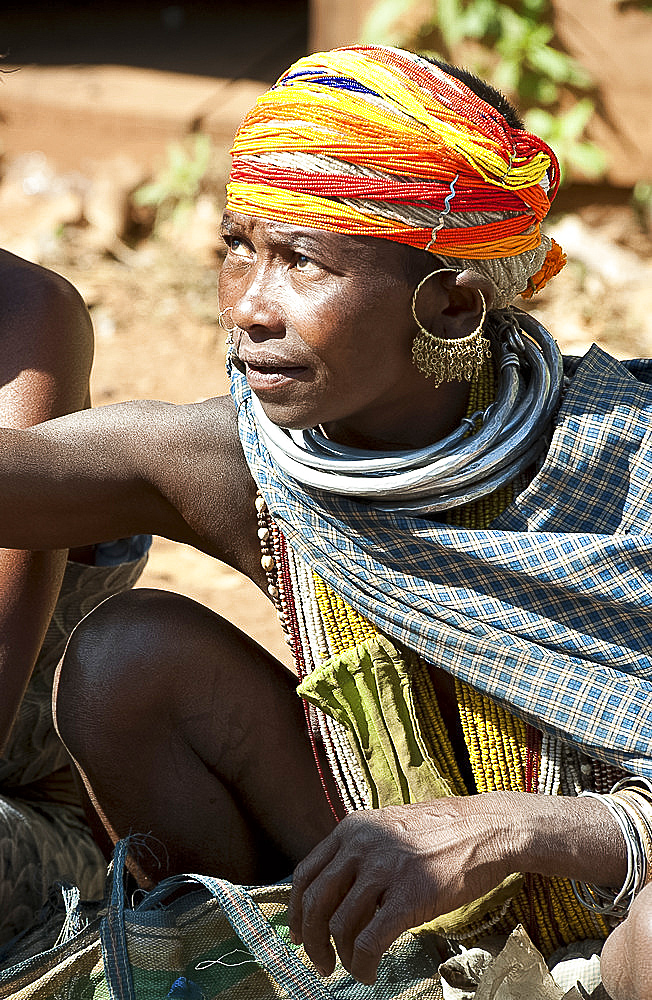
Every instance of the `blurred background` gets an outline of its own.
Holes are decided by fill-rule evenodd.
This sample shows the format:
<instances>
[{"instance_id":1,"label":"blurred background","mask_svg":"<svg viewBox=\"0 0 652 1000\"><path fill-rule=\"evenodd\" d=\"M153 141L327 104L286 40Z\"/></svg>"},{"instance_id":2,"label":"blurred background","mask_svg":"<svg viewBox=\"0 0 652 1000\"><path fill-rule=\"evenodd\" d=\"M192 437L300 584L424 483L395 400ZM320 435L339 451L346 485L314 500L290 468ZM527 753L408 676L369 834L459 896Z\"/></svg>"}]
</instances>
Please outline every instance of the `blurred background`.
<instances>
[{"instance_id":1,"label":"blurred background","mask_svg":"<svg viewBox=\"0 0 652 1000\"><path fill-rule=\"evenodd\" d=\"M222 256L216 235L229 163L229 141L254 100L293 61L306 52L357 42L383 42L438 54L491 80L517 104L530 128L545 138L559 154L565 178L546 229L568 253L568 266L528 307L548 326L565 352L581 354L595 341L618 357L652 356L652 3L644 0L283 0L164 4L160 2L20 2L2 4L0 53L4 58L0 80L0 246L64 274L80 289L91 311L97 340L92 390L95 405L140 397L186 402L225 392L223 333L217 327L216 273ZM275 618L263 596L239 576L192 549L157 538L142 585L180 591L220 611L289 662Z\"/></svg>"}]
</instances>

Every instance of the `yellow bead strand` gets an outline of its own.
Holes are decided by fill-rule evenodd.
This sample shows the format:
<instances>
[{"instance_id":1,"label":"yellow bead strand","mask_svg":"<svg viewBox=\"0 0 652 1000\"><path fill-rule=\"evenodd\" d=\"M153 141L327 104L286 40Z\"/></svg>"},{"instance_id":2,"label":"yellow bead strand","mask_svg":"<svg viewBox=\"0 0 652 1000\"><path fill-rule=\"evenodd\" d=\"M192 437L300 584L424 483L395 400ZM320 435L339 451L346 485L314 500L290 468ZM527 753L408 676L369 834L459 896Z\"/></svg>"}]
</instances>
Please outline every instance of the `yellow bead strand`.
<instances>
[{"instance_id":1,"label":"yellow bead strand","mask_svg":"<svg viewBox=\"0 0 652 1000\"><path fill-rule=\"evenodd\" d=\"M440 774L447 782L453 795L463 795L468 794L453 748L444 724L436 694L428 666L422 659L418 657L418 668L412 673L411 684L413 701L421 733L430 757L436 765Z\"/></svg>"},{"instance_id":2,"label":"yellow bead strand","mask_svg":"<svg viewBox=\"0 0 652 1000\"><path fill-rule=\"evenodd\" d=\"M527 725L504 708L463 682L456 680L455 687L463 733L478 793L499 790L526 791ZM548 879L536 874L527 876L525 885L514 898L507 914L492 928L493 932L509 933L517 923L522 922L547 958L557 947L585 938L606 937L609 928L603 919L587 910L576 900L569 881L557 878ZM455 795L468 794L440 710L428 664L420 659L412 678L412 694L420 730L429 755ZM332 656L378 635L375 627L331 590L325 582L315 575L315 590L319 612ZM510 484L486 497L447 513L448 524L470 529L487 528L513 499L514 487ZM485 410L495 397L493 369L488 360L470 391L467 414Z\"/></svg>"},{"instance_id":3,"label":"yellow bead strand","mask_svg":"<svg viewBox=\"0 0 652 1000\"><path fill-rule=\"evenodd\" d=\"M313 574L318 607L329 646L331 656L341 653L360 643L376 636L378 632L371 623L345 602L317 575Z\"/></svg>"}]
</instances>

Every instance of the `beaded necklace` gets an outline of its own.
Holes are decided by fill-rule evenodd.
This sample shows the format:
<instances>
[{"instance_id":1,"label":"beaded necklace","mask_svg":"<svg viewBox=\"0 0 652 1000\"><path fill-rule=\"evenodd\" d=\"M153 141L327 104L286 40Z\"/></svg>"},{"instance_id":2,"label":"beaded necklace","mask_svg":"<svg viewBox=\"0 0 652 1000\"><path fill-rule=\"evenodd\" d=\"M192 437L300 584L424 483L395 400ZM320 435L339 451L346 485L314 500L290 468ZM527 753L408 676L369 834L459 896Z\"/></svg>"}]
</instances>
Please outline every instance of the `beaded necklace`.
<instances>
[{"instance_id":1,"label":"beaded necklace","mask_svg":"<svg viewBox=\"0 0 652 1000\"><path fill-rule=\"evenodd\" d=\"M455 689L463 735L477 791L510 790L534 793L577 795L582 789L608 791L620 775L617 770L583 756L578 751L520 721L506 709L457 679ZM377 629L339 596L324 581L296 559L268 511L265 500L259 495L256 500L261 556L270 594L302 680L319 663L378 635ZM584 938L604 938L610 929L604 919L579 904L567 880L527 874L525 884L508 905L456 937L468 944L491 927L492 933L508 933L521 921L544 954L548 956L560 946ZM337 803L325 792L335 817L370 805L363 777L344 731L333 719L304 702L315 758L319 767L315 744L317 735L323 745L340 796ZM412 677L412 695L422 736L430 756L453 795L469 794L442 716L428 663L417 657L418 666ZM474 502L448 511L446 522L471 529L488 526L526 482L511 483ZM486 409L496 392L493 369L488 361L470 391L468 414Z\"/></svg>"}]
</instances>

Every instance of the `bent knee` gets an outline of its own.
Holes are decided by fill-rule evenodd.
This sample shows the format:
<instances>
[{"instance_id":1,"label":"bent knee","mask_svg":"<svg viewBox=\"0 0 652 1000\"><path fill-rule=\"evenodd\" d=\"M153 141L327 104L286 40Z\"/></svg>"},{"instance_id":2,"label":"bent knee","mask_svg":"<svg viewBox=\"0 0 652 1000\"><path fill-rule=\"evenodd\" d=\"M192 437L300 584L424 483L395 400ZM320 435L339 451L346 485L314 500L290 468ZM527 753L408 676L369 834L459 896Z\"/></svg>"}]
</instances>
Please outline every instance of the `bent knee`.
<instances>
[{"instance_id":1,"label":"bent knee","mask_svg":"<svg viewBox=\"0 0 652 1000\"><path fill-rule=\"evenodd\" d=\"M100 739L103 732L130 727L143 719L143 714L171 697L170 686L174 679L172 668L174 658L169 655L170 637L174 632L174 622L188 613L188 599L164 592L144 589L124 592L108 598L87 615L73 630L58 668L53 697L53 708L57 730L74 757L74 745Z\"/></svg>"},{"instance_id":2,"label":"bent knee","mask_svg":"<svg viewBox=\"0 0 652 1000\"><path fill-rule=\"evenodd\" d=\"M220 685L221 670L226 662L232 664L246 638L214 612L190 599L177 594L147 589L138 589L115 595L102 603L81 621L72 632L58 671L53 702L57 729L69 750L76 758L88 741L96 746L106 732L107 743L120 733L129 734L136 728L143 732L149 727L169 726L186 701L196 695L194 688L201 684L201 666L209 663L212 675Z\"/></svg>"}]
</instances>

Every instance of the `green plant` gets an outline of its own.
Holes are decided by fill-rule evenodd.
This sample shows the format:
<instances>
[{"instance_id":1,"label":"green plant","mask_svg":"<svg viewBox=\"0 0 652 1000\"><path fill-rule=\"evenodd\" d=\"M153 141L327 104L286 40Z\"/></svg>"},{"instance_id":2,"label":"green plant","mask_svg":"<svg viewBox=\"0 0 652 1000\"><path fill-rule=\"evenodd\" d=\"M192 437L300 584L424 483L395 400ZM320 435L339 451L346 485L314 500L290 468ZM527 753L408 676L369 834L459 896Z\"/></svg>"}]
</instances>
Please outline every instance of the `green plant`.
<instances>
[{"instance_id":1,"label":"green plant","mask_svg":"<svg viewBox=\"0 0 652 1000\"><path fill-rule=\"evenodd\" d=\"M561 114L554 114L547 110L534 108L525 114L525 123L530 130L545 139L554 150L559 160L562 170L562 175L569 170L591 178L599 178L603 176L608 165L605 153L599 146L583 138L586 127L594 111L594 104L588 97L579 100L568 110Z\"/></svg>"},{"instance_id":2,"label":"green plant","mask_svg":"<svg viewBox=\"0 0 652 1000\"><path fill-rule=\"evenodd\" d=\"M155 226L168 219L175 225L182 225L194 205L202 189L202 184L209 170L213 153L212 138L199 132L184 142L171 143L168 148L166 162L151 182L142 186L134 192L133 199L136 205L153 207L156 213Z\"/></svg>"},{"instance_id":3,"label":"green plant","mask_svg":"<svg viewBox=\"0 0 652 1000\"><path fill-rule=\"evenodd\" d=\"M552 146L560 159L562 171L569 168L595 178L606 170L606 157L596 146L585 139L586 128L594 110L593 100L586 95L568 108L562 108L562 98L573 92L590 90L592 83L587 71L568 54L555 47L551 0L432 0L430 14L424 19L416 19L425 6L415 0L378 0L363 28L364 40L392 44L410 45L435 52L448 61L467 66L515 100L525 114L527 124Z\"/></svg>"},{"instance_id":4,"label":"green plant","mask_svg":"<svg viewBox=\"0 0 652 1000\"><path fill-rule=\"evenodd\" d=\"M632 208L635 216L642 230L647 233L652 231L652 182L643 180L639 180L635 186L632 195Z\"/></svg>"}]
</instances>

